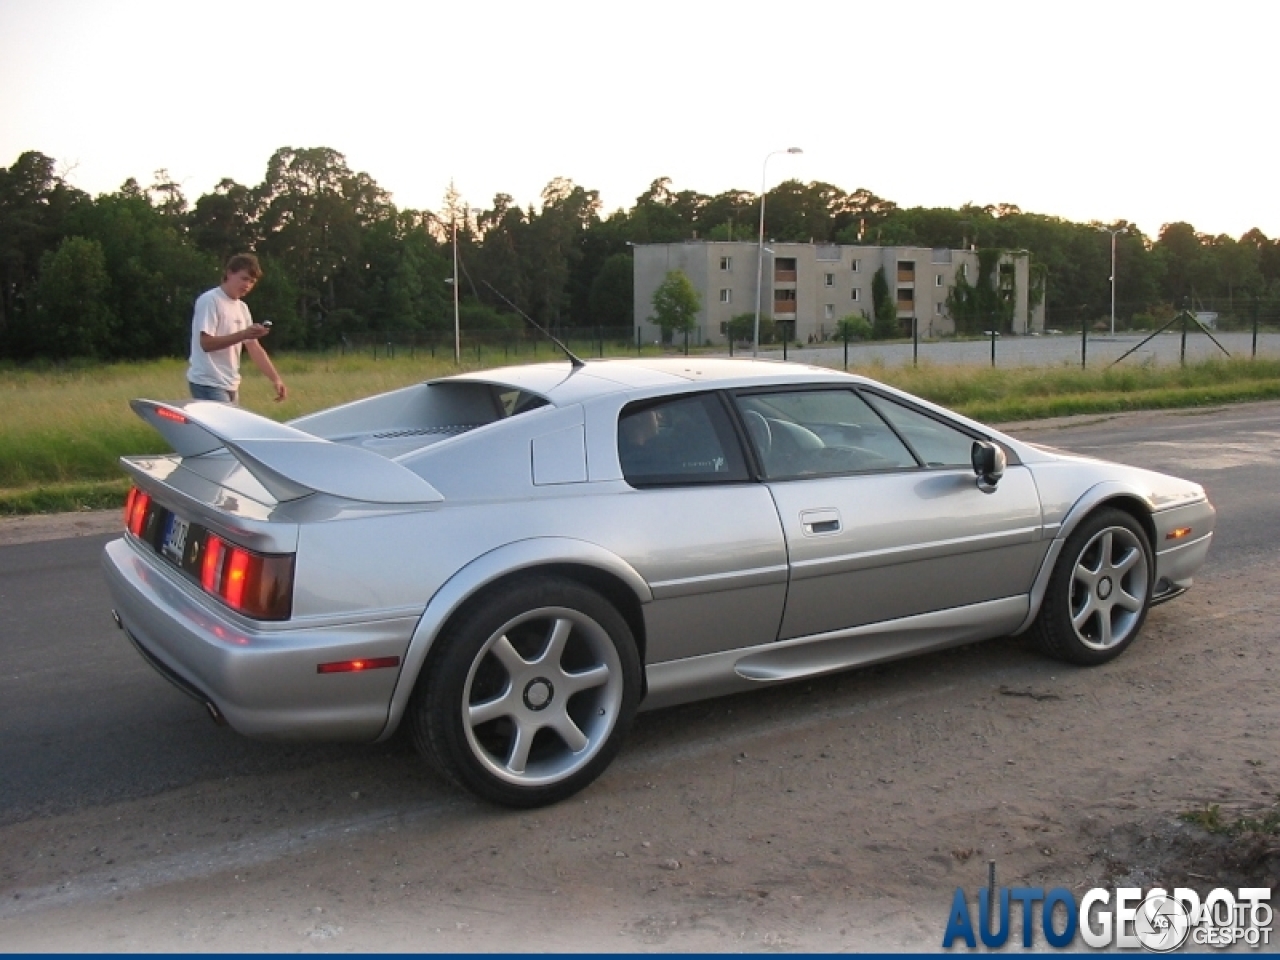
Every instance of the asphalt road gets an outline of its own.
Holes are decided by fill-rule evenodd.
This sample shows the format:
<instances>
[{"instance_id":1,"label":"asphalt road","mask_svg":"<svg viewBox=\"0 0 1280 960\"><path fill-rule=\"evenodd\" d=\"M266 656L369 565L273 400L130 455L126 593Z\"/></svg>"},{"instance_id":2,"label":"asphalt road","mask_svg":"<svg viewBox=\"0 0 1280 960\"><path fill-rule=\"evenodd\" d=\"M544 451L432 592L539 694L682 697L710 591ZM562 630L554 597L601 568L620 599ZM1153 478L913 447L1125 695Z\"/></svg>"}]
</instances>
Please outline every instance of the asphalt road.
<instances>
[{"instance_id":1,"label":"asphalt road","mask_svg":"<svg viewBox=\"0 0 1280 960\"><path fill-rule=\"evenodd\" d=\"M95 536L0 547L0 751L0 825L122 799L144 797L199 781L318 764L353 748L255 743L222 735L197 704L167 684L145 664L110 618L111 602L99 568L99 552L111 537Z\"/></svg>"},{"instance_id":2,"label":"asphalt road","mask_svg":"<svg viewBox=\"0 0 1280 960\"><path fill-rule=\"evenodd\" d=\"M110 618L110 600L98 567L100 549L111 538L99 536L0 547L0 634L4 655L0 672L0 770L18 773L0 777L0 825L122 799L150 796L204 780L317 767L337 759L383 761L407 752L402 742L379 746L287 745L251 741L215 728L199 706L169 686L145 665ZM1266 403L1245 406L1028 423L1011 430L1022 439L1173 473L1204 484L1219 510L1214 548L1201 580L1274 554L1280 522L1280 485L1274 481L1280 457L1280 404Z\"/></svg>"}]
</instances>

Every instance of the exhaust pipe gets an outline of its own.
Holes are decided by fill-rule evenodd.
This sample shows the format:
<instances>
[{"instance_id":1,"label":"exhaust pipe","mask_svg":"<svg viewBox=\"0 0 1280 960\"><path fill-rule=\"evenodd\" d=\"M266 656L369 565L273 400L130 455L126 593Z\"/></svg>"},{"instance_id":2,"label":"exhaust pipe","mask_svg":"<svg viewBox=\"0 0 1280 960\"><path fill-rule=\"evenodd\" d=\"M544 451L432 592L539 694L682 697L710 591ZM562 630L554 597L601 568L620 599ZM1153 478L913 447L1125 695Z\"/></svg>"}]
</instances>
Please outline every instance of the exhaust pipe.
<instances>
[{"instance_id":1,"label":"exhaust pipe","mask_svg":"<svg viewBox=\"0 0 1280 960\"><path fill-rule=\"evenodd\" d=\"M114 608L111 612L116 624L123 632L146 662L162 676L182 692L203 705L216 725L221 726L228 726L228 721L215 704L205 693L175 672L147 650L128 629L124 628L122 619Z\"/></svg>"}]
</instances>

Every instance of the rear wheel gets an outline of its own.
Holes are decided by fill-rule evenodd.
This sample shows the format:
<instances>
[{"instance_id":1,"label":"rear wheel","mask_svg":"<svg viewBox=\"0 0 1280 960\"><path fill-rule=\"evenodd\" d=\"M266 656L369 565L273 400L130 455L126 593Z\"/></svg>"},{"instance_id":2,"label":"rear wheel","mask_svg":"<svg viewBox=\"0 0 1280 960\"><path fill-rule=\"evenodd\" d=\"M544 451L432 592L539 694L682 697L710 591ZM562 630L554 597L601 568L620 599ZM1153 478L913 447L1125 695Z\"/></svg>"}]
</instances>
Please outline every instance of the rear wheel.
<instances>
[{"instance_id":1,"label":"rear wheel","mask_svg":"<svg viewBox=\"0 0 1280 960\"><path fill-rule=\"evenodd\" d=\"M1102 509L1087 517L1069 537L1055 567L1036 622L1036 634L1043 649L1052 656L1077 664L1094 665L1109 661L1124 651L1138 635L1149 609L1154 575L1154 561L1146 532L1131 515L1116 509Z\"/></svg>"},{"instance_id":2,"label":"rear wheel","mask_svg":"<svg viewBox=\"0 0 1280 960\"><path fill-rule=\"evenodd\" d=\"M563 800L592 782L612 760L634 715L639 699L640 665L630 628L615 608L595 591L567 579L539 577L488 592L477 598L441 636L416 689L410 719L415 746L455 782L486 800L513 807L534 807Z\"/></svg>"}]
</instances>

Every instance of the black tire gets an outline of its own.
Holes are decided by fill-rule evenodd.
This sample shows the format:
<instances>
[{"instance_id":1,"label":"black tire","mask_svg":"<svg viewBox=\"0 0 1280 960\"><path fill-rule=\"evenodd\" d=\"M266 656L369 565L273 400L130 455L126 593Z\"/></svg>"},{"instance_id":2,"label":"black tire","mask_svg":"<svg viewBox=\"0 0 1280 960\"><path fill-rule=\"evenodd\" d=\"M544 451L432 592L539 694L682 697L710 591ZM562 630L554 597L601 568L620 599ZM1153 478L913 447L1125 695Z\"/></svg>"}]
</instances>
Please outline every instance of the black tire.
<instances>
[{"instance_id":1,"label":"black tire","mask_svg":"<svg viewBox=\"0 0 1280 960\"><path fill-rule=\"evenodd\" d=\"M1035 626L1035 635L1043 651L1056 658L1081 665L1098 665L1118 657L1138 636L1150 606L1155 572L1153 553L1145 530L1129 513L1113 508L1102 508L1086 518L1068 538L1052 574Z\"/></svg>"},{"instance_id":2,"label":"black tire","mask_svg":"<svg viewBox=\"0 0 1280 960\"><path fill-rule=\"evenodd\" d=\"M476 597L437 640L410 705L410 726L416 749L458 785L484 799L505 806L529 808L558 802L584 788L603 772L616 753L637 709L642 674L633 636L624 618L599 593L571 580L539 576L505 585Z\"/></svg>"}]
</instances>

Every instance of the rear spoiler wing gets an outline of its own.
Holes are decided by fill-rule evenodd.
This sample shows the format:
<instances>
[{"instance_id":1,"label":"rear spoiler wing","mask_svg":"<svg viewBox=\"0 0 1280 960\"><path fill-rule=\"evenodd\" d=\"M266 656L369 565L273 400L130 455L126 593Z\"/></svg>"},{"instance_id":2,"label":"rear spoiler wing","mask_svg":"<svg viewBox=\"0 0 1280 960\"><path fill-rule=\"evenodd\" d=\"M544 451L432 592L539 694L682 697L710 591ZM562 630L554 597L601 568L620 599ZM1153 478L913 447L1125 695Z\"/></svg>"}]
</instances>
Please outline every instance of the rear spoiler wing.
<instances>
[{"instance_id":1,"label":"rear spoiler wing","mask_svg":"<svg viewBox=\"0 0 1280 960\"><path fill-rule=\"evenodd\" d=\"M360 502L395 504L423 504L443 501L444 497L424 479L398 463L363 449L335 443L234 406L210 401L192 400L177 405L137 398L129 403L136 414L160 433L177 454L185 458L204 456L225 448L280 502L295 500L317 492Z\"/></svg>"}]
</instances>

